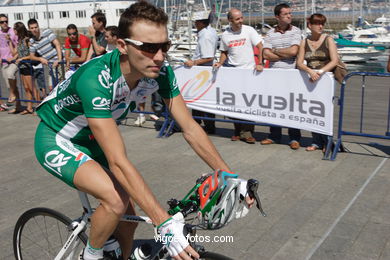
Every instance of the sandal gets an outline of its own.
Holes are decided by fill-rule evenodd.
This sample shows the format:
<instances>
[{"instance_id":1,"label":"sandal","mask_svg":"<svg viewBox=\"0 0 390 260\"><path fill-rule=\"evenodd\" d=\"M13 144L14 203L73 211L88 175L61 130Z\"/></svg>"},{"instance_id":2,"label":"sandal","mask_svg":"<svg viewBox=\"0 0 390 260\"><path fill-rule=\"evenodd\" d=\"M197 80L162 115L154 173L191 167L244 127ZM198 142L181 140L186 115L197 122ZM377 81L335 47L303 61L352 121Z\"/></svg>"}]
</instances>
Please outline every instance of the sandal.
<instances>
[{"instance_id":1,"label":"sandal","mask_svg":"<svg viewBox=\"0 0 390 260\"><path fill-rule=\"evenodd\" d=\"M307 149L304 150L309 151L314 151L320 148L316 145L312 145L305 148Z\"/></svg>"},{"instance_id":2,"label":"sandal","mask_svg":"<svg viewBox=\"0 0 390 260\"><path fill-rule=\"evenodd\" d=\"M8 114L18 114L22 112L21 110L13 109L9 111Z\"/></svg>"},{"instance_id":3,"label":"sandal","mask_svg":"<svg viewBox=\"0 0 390 260\"><path fill-rule=\"evenodd\" d=\"M16 100L16 96L12 96L14 97L9 97L8 99L8 103L14 103Z\"/></svg>"},{"instance_id":4,"label":"sandal","mask_svg":"<svg viewBox=\"0 0 390 260\"><path fill-rule=\"evenodd\" d=\"M35 112L33 110L29 111L31 110L26 109L19 113L21 115L32 114Z\"/></svg>"},{"instance_id":5,"label":"sandal","mask_svg":"<svg viewBox=\"0 0 390 260\"><path fill-rule=\"evenodd\" d=\"M8 105L4 104L1 104L0 107L0 111L3 111L1 112L6 111L9 109Z\"/></svg>"}]
</instances>

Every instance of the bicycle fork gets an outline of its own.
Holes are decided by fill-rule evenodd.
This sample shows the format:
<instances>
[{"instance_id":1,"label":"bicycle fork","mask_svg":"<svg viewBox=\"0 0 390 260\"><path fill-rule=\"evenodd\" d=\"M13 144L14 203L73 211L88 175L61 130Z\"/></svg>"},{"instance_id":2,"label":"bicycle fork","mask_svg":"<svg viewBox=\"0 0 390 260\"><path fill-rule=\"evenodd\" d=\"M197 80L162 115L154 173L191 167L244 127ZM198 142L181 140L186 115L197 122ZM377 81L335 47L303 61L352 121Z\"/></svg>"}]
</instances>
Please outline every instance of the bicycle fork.
<instances>
[{"instance_id":1,"label":"bicycle fork","mask_svg":"<svg viewBox=\"0 0 390 260\"><path fill-rule=\"evenodd\" d=\"M64 259L69 260L74 259L74 254L76 254L81 252L74 252L75 248L76 248L78 243L74 243L81 238L77 237L85 228L87 224L88 220L88 214L84 214L80 221L76 220L71 223L68 227L69 231L73 231L70 235L62 248L55 258L54 260L61 260L64 254L69 250L71 250L70 254Z\"/></svg>"}]
</instances>

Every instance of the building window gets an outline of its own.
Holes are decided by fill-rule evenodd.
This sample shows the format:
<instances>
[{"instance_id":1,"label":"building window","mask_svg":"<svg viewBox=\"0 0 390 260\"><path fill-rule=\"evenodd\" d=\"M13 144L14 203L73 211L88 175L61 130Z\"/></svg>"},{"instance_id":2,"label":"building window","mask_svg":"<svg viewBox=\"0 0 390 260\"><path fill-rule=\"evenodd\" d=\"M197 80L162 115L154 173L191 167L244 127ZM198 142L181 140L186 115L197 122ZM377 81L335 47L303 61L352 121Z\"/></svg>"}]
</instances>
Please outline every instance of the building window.
<instances>
[{"instance_id":1,"label":"building window","mask_svg":"<svg viewBox=\"0 0 390 260\"><path fill-rule=\"evenodd\" d=\"M48 19L46 18L51 19L53 19L53 15L54 17L53 12L49 11L51 12L46 12L45 10L44 15L44 19Z\"/></svg>"},{"instance_id":2,"label":"building window","mask_svg":"<svg viewBox=\"0 0 390 260\"><path fill-rule=\"evenodd\" d=\"M14 13L14 19L17 20L23 20L23 13Z\"/></svg>"},{"instance_id":3,"label":"building window","mask_svg":"<svg viewBox=\"0 0 390 260\"><path fill-rule=\"evenodd\" d=\"M29 12L29 19L38 19L38 13L36 12Z\"/></svg>"},{"instance_id":4,"label":"building window","mask_svg":"<svg viewBox=\"0 0 390 260\"><path fill-rule=\"evenodd\" d=\"M98 9L95 11L98 12L105 14L106 12L106 10Z\"/></svg>"},{"instance_id":5,"label":"building window","mask_svg":"<svg viewBox=\"0 0 390 260\"><path fill-rule=\"evenodd\" d=\"M69 11L60 11L60 18L69 18Z\"/></svg>"},{"instance_id":6,"label":"building window","mask_svg":"<svg viewBox=\"0 0 390 260\"><path fill-rule=\"evenodd\" d=\"M116 16L118 16L119 17L123 12L124 14L125 9L116 9Z\"/></svg>"},{"instance_id":7,"label":"building window","mask_svg":"<svg viewBox=\"0 0 390 260\"><path fill-rule=\"evenodd\" d=\"M76 13L76 18L85 18L86 16L86 10L77 10Z\"/></svg>"}]
</instances>

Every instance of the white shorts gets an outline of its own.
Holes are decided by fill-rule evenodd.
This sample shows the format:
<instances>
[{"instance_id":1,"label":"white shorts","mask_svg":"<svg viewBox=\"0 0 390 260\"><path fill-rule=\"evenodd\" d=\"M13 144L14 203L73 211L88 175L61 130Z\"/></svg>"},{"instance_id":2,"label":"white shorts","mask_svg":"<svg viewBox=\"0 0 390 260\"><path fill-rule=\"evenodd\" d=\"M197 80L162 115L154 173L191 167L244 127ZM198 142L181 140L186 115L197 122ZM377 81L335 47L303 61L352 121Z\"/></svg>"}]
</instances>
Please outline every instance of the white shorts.
<instances>
[{"instance_id":1,"label":"white shorts","mask_svg":"<svg viewBox=\"0 0 390 260\"><path fill-rule=\"evenodd\" d=\"M8 79L12 79L15 80L16 78L16 74L18 70L18 66L16 64L12 63L10 64L2 64L1 66L1 70L2 76L6 84L7 88L10 88L9 84Z\"/></svg>"}]
</instances>

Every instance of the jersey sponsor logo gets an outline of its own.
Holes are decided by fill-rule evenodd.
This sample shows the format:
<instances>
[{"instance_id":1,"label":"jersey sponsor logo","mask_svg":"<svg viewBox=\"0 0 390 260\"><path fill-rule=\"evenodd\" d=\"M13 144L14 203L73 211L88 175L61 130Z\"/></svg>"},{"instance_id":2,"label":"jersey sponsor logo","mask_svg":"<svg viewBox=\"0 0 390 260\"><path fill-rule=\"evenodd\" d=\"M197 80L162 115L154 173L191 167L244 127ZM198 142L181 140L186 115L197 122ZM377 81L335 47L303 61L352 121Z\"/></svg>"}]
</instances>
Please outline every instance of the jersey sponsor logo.
<instances>
[{"instance_id":1,"label":"jersey sponsor logo","mask_svg":"<svg viewBox=\"0 0 390 260\"><path fill-rule=\"evenodd\" d=\"M100 82L101 86L107 89L110 89L113 84L114 83L110 82L111 78L110 72L110 68L107 67L107 65L105 65L105 70L102 70L98 76L99 84Z\"/></svg>"},{"instance_id":2,"label":"jersey sponsor logo","mask_svg":"<svg viewBox=\"0 0 390 260\"><path fill-rule=\"evenodd\" d=\"M59 94L66 90L70 84L71 82L71 81L69 78L59 84L58 87L58 94Z\"/></svg>"},{"instance_id":3,"label":"jersey sponsor logo","mask_svg":"<svg viewBox=\"0 0 390 260\"><path fill-rule=\"evenodd\" d=\"M79 161L79 166L80 166L84 163L90 159L89 156L81 152L77 155L77 156L75 160L75 161Z\"/></svg>"},{"instance_id":4,"label":"jersey sponsor logo","mask_svg":"<svg viewBox=\"0 0 390 260\"><path fill-rule=\"evenodd\" d=\"M244 37L243 39L241 39L229 41L228 45L229 49L231 47L236 47L243 46L245 44L246 40Z\"/></svg>"},{"instance_id":5,"label":"jersey sponsor logo","mask_svg":"<svg viewBox=\"0 0 390 260\"><path fill-rule=\"evenodd\" d=\"M71 157L71 156L64 157L66 156L57 150L54 150L49 152L45 155L45 160L44 165L49 168L56 173L61 176L62 176L61 171L61 167L67 164L67 163Z\"/></svg>"},{"instance_id":6,"label":"jersey sponsor logo","mask_svg":"<svg viewBox=\"0 0 390 260\"><path fill-rule=\"evenodd\" d=\"M144 89L149 89L153 90L158 89L159 85L157 81L154 79L147 78L143 78L138 84L137 87Z\"/></svg>"},{"instance_id":7,"label":"jersey sponsor logo","mask_svg":"<svg viewBox=\"0 0 390 260\"><path fill-rule=\"evenodd\" d=\"M113 104L113 105L117 105L118 104L126 101L126 97L121 97L123 98L117 99L115 100Z\"/></svg>"},{"instance_id":8,"label":"jersey sponsor logo","mask_svg":"<svg viewBox=\"0 0 390 260\"><path fill-rule=\"evenodd\" d=\"M77 95L73 94L57 101L57 104L54 105L54 109L56 114L65 107L75 104L80 102L80 98Z\"/></svg>"},{"instance_id":9,"label":"jersey sponsor logo","mask_svg":"<svg viewBox=\"0 0 390 260\"><path fill-rule=\"evenodd\" d=\"M92 101L93 109L96 110L109 110L110 107L111 99L108 99L100 97L95 97Z\"/></svg>"}]
</instances>

